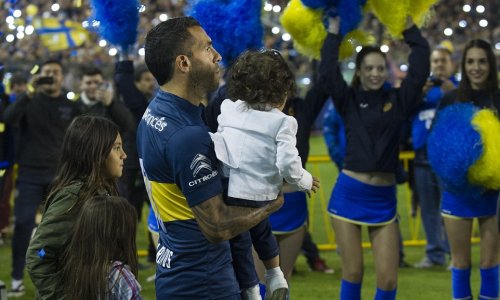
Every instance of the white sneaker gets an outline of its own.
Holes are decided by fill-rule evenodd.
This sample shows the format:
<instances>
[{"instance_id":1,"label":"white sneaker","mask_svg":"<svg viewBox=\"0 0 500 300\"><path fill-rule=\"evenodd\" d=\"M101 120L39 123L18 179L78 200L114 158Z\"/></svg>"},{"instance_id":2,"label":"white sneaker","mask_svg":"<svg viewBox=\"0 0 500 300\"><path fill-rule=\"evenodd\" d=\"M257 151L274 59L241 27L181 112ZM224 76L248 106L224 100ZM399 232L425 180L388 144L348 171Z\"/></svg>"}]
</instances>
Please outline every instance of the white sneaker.
<instances>
[{"instance_id":1,"label":"white sneaker","mask_svg":"<svg viewBox=\"0 0 500 300\"><path fill-rule=\"evenodd\" d=\"M286 300L288 296L288 284L285 278L284 279L284 274L280 271L281 274L278 274L271 276L266 275L266 295L265 300Z\"/></svg>"},{"instance_id":2,"label":"white sneaker","mask_svg":"<svg viewBox=\"0 0 500 300\"><path fill-rule=\"evenodd\" d=\"M10 298L12 297L15 298L23 296L25 293L25 288L22 282L12 287L12 289L7 291L7 297Z\"/></svg>"}]
</instances>

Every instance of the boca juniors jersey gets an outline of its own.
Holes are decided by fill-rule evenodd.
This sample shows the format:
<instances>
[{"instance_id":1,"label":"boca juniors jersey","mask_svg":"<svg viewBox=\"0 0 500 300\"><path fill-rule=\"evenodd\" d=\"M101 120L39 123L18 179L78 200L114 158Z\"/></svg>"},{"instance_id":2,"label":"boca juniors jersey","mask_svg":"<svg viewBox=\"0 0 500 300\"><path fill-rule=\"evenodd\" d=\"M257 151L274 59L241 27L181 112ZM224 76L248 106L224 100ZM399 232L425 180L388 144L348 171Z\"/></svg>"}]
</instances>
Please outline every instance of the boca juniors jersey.
<instances>
[{"instance_id":1,"label":"boca juniors jersey","mask_svg":"<svg viewBox=\"0 0 500 300\"><path fill-rule=\"evenodd\" d=\"M160 227L160 243L157 250L157 266L156 289L157 299L214 299L239 294L239 289L231 262L230 248L227 241L215 244L209 242L204 236L199 228L191 208L217 195L222 193L221 179L217 166L217 161L212 142L202 118L202 109L179 97L160 90L155 99L150 103L139 124L137 135L138 153L146 187Z\"/></svg>"}]
</instances>

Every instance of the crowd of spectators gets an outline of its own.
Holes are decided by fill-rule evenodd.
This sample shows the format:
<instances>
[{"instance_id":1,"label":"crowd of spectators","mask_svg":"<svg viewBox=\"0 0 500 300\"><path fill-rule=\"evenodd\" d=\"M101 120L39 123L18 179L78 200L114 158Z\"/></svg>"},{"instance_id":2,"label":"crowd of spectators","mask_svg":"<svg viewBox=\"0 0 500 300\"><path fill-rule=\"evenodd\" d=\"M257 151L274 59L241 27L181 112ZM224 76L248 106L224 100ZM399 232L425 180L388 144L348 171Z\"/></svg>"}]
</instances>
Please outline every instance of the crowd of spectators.
<instances>
[{"instance_id":1,"label":"crowd of spectators","mask_svg":"<svg viewBox=\"0 0 500 300\"><path fill-rule=\"evenodd\" d=\"M20 10L22 15L14 18L14 23L0 22L0 62L6 65L6 70L19 71L26 71L30 69L34 62L39 62L49 57L61 58L67 67L92 64L110 72L115 58L110 52L111 45L100 46L98 33L92 32L89 39L80 47L52 53L44 46L36 32L28 34L27 28L35 18L46 18L51 17L71 20L80 23L88 19L91 15L90 1L72 0L51 1L33 0L7 0L2 2L0 12L0 19L4 20L13 15L15 10ZM451 0L438 2L429 15L423 30L424 36L428 39L431 46L435 46L445 41L456 50L455 55L459 56L464 43L471 38L482 38L490 41L494 45L500 41L500 22L494 15L500 8L500 3L493 0L474 1L468 0ZM141 0L142 6L136 46L132 49L136 54L136 59L141 61L142 57L138 53L144 42L145 32L165 18L165 14L169 17L181 16L188 1L172 0L161 1L153 0ZM265 3L282 6L281 12L267 11L263 10L264 26L268 27L266 31L266 46L270 46L284 50L291 50L290 54L294 59L295 52L292 48L292 41L285 42L281 38L281 33L274 36L271 32L271 26L279 26L279 15L287 4L288 0L269 0ZM366 30L373 33L379 44L388 44L391 48L391 55L399 62L398 48L403 48L403 54L406 50L399 41L394 41L385 33L377 19L372 14L367 14L362 26ZM300 63L307 62L307 59L295 59L300 76ZM25 32L24 37L20 38L16 35L22 28ZM478 24L483 19L487 21L487 26L482 27ZM452 34L448 36L444 33L447 28L451 29ZM470 11L465 11L464 5L469 5ZM10 34L16 37L12 40L6 37ZM485 9L477 8L482 5Z\"/></svg>"}]
</instances>

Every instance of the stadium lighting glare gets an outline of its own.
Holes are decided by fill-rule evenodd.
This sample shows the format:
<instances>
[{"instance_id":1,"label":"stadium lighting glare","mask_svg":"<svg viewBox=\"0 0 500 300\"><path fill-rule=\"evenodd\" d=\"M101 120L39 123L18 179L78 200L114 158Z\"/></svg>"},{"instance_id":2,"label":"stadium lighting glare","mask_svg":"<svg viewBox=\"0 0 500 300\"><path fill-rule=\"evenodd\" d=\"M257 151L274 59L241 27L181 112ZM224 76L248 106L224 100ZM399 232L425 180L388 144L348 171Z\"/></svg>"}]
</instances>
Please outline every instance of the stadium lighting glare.
<instances>
[{"instance_id":1,"label":"stadium lighting glare","mask_svg":"<svg viewBox=\"0 0 500 300\"><path fill-rule=\"evenodd\" d=\"M11 30L16 30L16 25L12 24L8 24L8 28Z\"/></svg>"},{"instance_id":2,"label":"stadium lighting glare","mask_svg":"<svg viewBox=\"0 0 500 300\"><path fill-rule=\"evenodd\" d=\"M282 36L283 41L289 41L291 39L291 35L287 33L284 33Z\"/></svg>"},{"instance_id":3,"label":"stadium lighting glare","mask_svg":"<svg viewBox=\"0 0 500 300\"><path fill-rule=\"evenodd\" d=\"M138 50L138 54L141 56L145 56L145 48L141 47L143 48L141 48Z\"/></svg>"},{"instance_id":4,"label":"stadium lighting glare","mask_svg":"<svg viewBox=\"0 0 500 300\"><path fill-rule=\"evenodd\" d=\"M22 26L19 26L15 29L19 32L23 32L25 29L25 27L21 25Z\"/></svg>"},{"instance_id":5,"label":"stadium lighting glare","mask_svg":"<svg viewBox=\"0 0 500 300\"><path fill-rule=\"evenodd\" d=\"M103 39L101 39L98 44L99 44L100 47L105 47L107 45L107 41Z\"/></svg>"},{"instance_id":6,"label":"stadium lighting glare","mask_svg":"<svg viewBox=\"0 0 500 300\"><path fill-rule=\"evenodd\" d=\"M357 46L355 49L355 50L358 54L362 49L362 46Z\"/></svg>"},{"instance_id":7,"label":"stadium lighting glare","mask_svg":"<svg viewBox=\"0 0 500 300\"><path fill-rule=\"evenodd\" d=\"M485 19L483 19L479 21L479 26L483 27L487 27L488 25L488 21Z\"/></svg>"},{"instance_id":8,"label":"stadium lighting glare","mask_svg":"<svg viewBox=\"0 0 500 300\"><path fill-rule=\"evenodd\" d=\"M138 9L139 13L143 13L146 9L146 6L144 5L140 5Z\"/></svg>"},{"instance_id":9,"label":"stadium lighting glare","mask_svg":"<svg viewBox=\"0 0 500 300\"><path fill-rule=\"evenodd\" d=\"M14 41L15 37L13 34L8 34L6 37L6 41L10 43Z\"/></svg>"},{"instance_id":10,"label":"stadium lighting glare","mask_svg":"<svg viewBox=\"0 0 500 300\"><path fill-rule=\"evenodd\" d=\"M387 53L389 50L389 46L385 45L382 45L380 48L381 51L385 53Z\"/></svg>"},{"instance_id":11,"label":"stadium lighting glare","mask_svg":"<svg viewBox=\"0 0 500 300\"><path fill-rule=\"evenodd\" d=\"M57 3L53 3L55 4L52 4L51 9L54 13L55 12L59 11L60 7L61 6Z\"/></svg>"},{"instance_id":12,"label":"stadium lighting glare","mask_svg":"<svg viewBox=\"0 0 500 300\"><path fill-rule=\"evenodd\" d=\"M482 5L478 5L476 8L476 12L481 14L482 13L486 12L485 11L485 7Z\"/></svg>"},{"instance_id":13,"label":"stadium lighting glare","mask_svg":"<svg viewBox=\"0 0 500 300\"><path fill-rule=\"evenodd\" d=\"M168 15L166 14L162 14L159 16L159 20L163 22L168 20Z\"/></svg>"},{"instance_id":14,"label":"stadium lighting glare","mask_svg":"<svg viewBox=\"0 0 500 300\"><path fill-rule=\"evenodd\" d=\"M348 69L352 69L351 70L355 69L355 63L351 61L351 63L350 61L347 65Z\"/></svg>"},{"instance_id":15,"label":"stadium lighting glare","mask_svg":"<svg viewBox=\"0 0 500 300\"><path fill-rule=\"evenodd\" d=\"M467 21L466 20L463 20L459 21L459 25L462 29L463 28L467 27Z\"/></svg>"},{"instance_id":16,"label":"stadium lighting glare","mask_svg":"<svg viewBox=\"0 0 500 300\"><path fill-rule=\"evenodd\" d=\"M9 24L14 24L15 21L13 16L8 16L6 19L6 23Z\"/></svg>"},{"instance_id":17,"label":"stadium lighting glare","mask_svg":"<svg viewBox=\"0 0 500 300\"><path fill-rule=\"evenodd\" d=\"M75 95L76 96L74 92L71 91L67 93L67 97L70 101L71 100L75 99Z\"/></svg>"},{"instance_id":18,"label":"stadium lighting glare","mask_svg":"<svg viewBox=\"0 0 500 300\"><path fill-rule=\"evenodd\" d=\"M22 11L18 9L16 9L15 11L14 9L13 15L16 19L17 18L21 17L22 13Z\"/></svg>"},{"instance_id":19,"label":"stadium lighting glare","mask_svg":"<svg viewBox=\"0 0 500 300\"><path fill-rule=\"evenodd\" d=\"M466 3L463 7L463 11L466 12L470 12L471 10L471 6L467 4Z\"/></svg>"},{"instance_id":20,"label":"stadium lighting glare","mask_svg":"<svg viewBox=\"0 0 500 300\"><path fill-rule=\"evenodd\" d=\"M266 2L264 6L264 10L268 12L272 11L273 9L273 5L267 2Z\"/></svg>"},{"instance_id":21,"label":"stadium lighting glare","mask_svg":"<svg viewBox=\"0 0 500 300\"><path fill-rule=\"evenodd\" d=\"M113 56L117 55L118 51L116 48L110 48L108 52L109 55L112 56Z\"/></svg>"},{"instance_id":22,"label":"stadium lighting glare","mask_svg":"<svg viewBox=\"0 0 500 300\"><path fill-rule=\"evenodd\" d=\"M444 35L449 36L451 36L453 34L453 30L450 28L446 28L444 31Z\"/></svg>"},{"instance_id":23,"label":"stadium lighting glare","mask_svg":"<svg viewBox=\"0 0 500 300\"><path fill-rule=\"evenodd\" d=\"M500 50L500 42L495 44L495 48L498 50Z\"/></svg>"},{"instance_id":24,"label":"stadium lighting glare","mask_svg":"<svg viewBox=\"0 0 500 300\"><path fill-rule=\"evenodd\" d=\"M271 31L272 31L273 34L278 34L280 32L280 28L278 27L273 27Z\"/></svg>"},{"instance_id":25,"label":"stadium lighting glare","mask_svg":"<svg viewBox=\"0 0 500 300\"><path fill-rule=\"evenodd\" d=\"M31 25L27 25L29 26L26 26L25 30L25 34L28 35L29 35L33 34L34 30L34 27Z\"/></svg>"},{"instance_id":26,"label":"stadium lighting glare","mask_svg":"<svg viewBox=\"0 0 500 300\"><path fill-rule=\"evenodd\" d=\"M400 64L400 69L402 72L406 72L408 70L408 66L406 64L402 64L401 66Z\"/></svg>"},{"instance_id":27,"label":"stadium lighting glare","mask_svg":"<svg viewBox=\"0 0 500 300\"><path fill-rule=\"evenodd\" d=\"M277 5L274 5L273 8L273 12L278 13L281 11L281 6Z\"/></svg>"},{"instance_id":28,"label":"stadium lighting glare","mask_svg":"<svg viewBox=\"0 0 500 300\"><path fill-rule=\"evenodd\" d=\"M305 78L302 79L302 84L307 85L309 85L311 82L310 78L305 77Z\"/></svg>"}]
</instances>

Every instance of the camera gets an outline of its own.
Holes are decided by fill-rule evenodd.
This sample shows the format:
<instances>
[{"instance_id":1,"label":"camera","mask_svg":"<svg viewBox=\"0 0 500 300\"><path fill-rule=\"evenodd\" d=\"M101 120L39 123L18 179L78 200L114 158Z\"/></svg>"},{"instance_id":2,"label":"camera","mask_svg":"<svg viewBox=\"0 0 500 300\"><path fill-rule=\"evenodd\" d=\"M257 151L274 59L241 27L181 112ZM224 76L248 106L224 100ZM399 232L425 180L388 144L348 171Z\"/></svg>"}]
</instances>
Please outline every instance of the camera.
<instances>
[{"instance_id":1,"label":"camera","mask_svg":"<svg viewBox=\"0 0 500 300\"><path fill-rule=\"evenodd\" d=\"M53 77L49 76L42 76L37 79L35 83L37 85L49 85L54 83L55 82Z\"/></svg>"}]
</instances>

